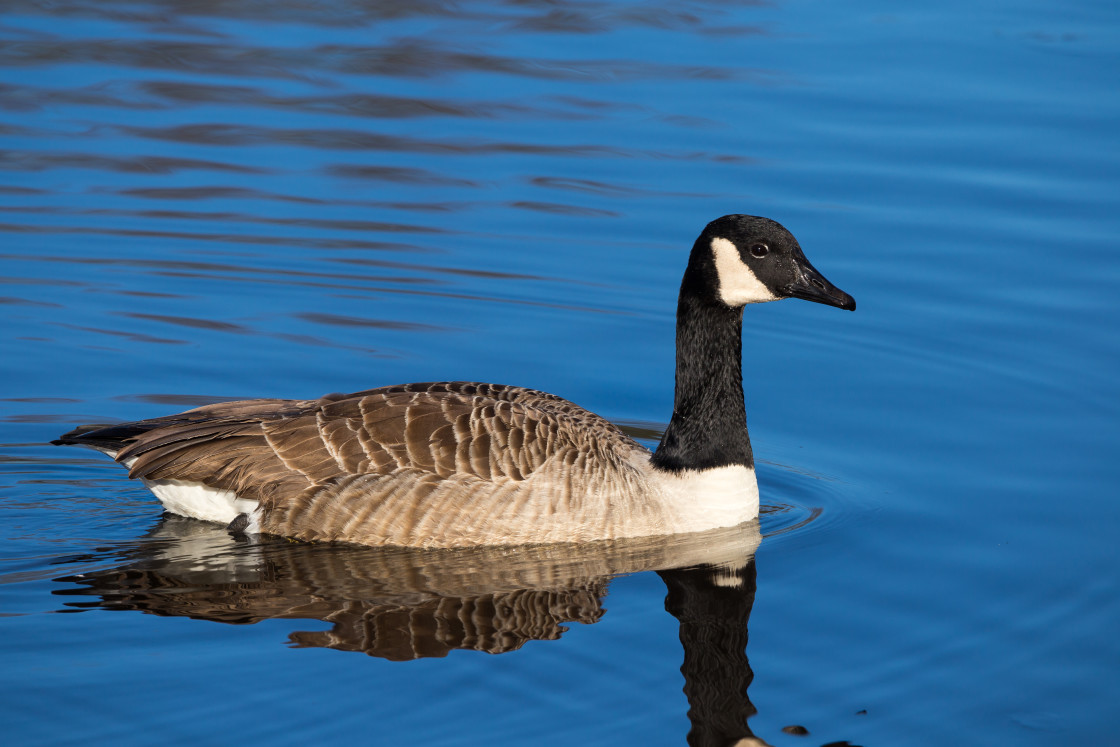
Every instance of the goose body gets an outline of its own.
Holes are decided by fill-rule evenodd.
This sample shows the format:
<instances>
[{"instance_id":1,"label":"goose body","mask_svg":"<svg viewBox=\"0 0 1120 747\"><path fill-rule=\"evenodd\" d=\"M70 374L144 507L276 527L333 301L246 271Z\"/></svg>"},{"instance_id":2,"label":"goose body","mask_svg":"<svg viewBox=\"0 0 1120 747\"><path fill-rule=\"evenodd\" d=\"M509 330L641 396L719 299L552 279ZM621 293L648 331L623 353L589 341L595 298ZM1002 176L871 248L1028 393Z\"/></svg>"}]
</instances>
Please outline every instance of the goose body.
<instances>
[{"instance_id":1,"label":"goose body","mask_svg":"<svg viewBox=\"0 0 1120 747\"><path fill-rule=\"evenodd\" d=\"M558 396L520 387L468 382L406 384L311 400L251 400L208 405L176 415L124 424L78 427L53 443L95 447L129 468L175 514L228 524L233 531L282 535L304 540L426 547L450 547L584 541L693 532L745 523L758 515L758 494L741 385L741 324L744 305L795 296L853 310L856 302L822 277L806 260L793 236L773 220L733 214L711 222L695 242L682 283L677 314L677 366L674 414L655 454L650 452L608 421Z\"/></svg>"}]
</instances>

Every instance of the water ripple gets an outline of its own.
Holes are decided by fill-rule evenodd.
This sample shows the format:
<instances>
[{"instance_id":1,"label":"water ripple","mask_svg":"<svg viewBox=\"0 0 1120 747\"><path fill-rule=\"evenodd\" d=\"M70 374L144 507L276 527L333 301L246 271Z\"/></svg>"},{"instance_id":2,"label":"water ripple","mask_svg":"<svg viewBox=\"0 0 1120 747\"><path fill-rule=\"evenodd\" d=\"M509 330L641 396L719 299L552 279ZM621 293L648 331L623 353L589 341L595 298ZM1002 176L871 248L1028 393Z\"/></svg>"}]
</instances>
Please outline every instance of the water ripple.
<instances>
[{"instance_id":1,"label":"water ripple","mask_svg":"<svg viewBox=\"0 0 1120 747\"><path fill-rule=\"evenodd\" d=\"M23 151L0 150L0 169L11 171L38 172L58 168L82 168L134 174L169 174L187 170L199 170L253 174L265 174L271 172L268 168L201 159L158 156L137 156L121 157L98 154L61 151L44 152L31 150Z\"/></svg>"},{"instance_id":2,"label":"water ripple","mask_svg":"<svg viewBox=\"0 0 1120 747\"><path fill-rule=\"evenodd\" d=\"M328 150L379 151L444 155L479 155L510 154L588 158L653 158L675 160L706 160L724 163L750 163L751 159L739 155L689 151L653 151L586 143L557 144L482 140L424 138L348 129L309 128L286 128L218 123L200 123L164 127L117 125L116 129L127 135L149 139L196 145L222 146L286 145Z\"/></svg>"}]
</instances>

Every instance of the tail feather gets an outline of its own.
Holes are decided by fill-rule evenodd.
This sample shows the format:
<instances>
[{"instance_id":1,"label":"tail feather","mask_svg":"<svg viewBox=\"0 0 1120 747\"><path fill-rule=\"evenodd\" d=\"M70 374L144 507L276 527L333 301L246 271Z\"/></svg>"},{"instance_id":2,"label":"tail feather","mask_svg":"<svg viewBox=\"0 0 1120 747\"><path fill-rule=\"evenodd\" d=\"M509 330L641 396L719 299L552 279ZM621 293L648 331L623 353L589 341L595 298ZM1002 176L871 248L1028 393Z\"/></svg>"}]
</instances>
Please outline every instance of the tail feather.
<instances>
[{"instance_id":1,"label":"tail feather","mask_svg":"<svg viewBox=\"0 0 1120 747\"><path fill-rule=\"evenodd\" d=\"M154 426L142 422L138 423L106 424L93 424L81 425L51 441L52 445L75 445L91 447L103 451L114 452L118 451Z\"/></svg>"}]
</instances>

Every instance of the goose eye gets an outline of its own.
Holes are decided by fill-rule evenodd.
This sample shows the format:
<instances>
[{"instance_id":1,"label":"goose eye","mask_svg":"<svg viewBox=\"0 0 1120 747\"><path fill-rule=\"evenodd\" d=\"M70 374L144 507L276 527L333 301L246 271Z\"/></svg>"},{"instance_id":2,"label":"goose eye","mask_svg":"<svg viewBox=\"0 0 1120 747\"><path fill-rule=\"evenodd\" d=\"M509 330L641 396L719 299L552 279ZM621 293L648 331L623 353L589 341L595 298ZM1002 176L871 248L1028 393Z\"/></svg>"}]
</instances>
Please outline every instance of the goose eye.
<instances>
[{"instance_id":1,"label":"goose eye","mask_svg":"<svg viewBox=\"0 0 1120 747\"><path fill-rule=\"evenodd\" d=\"M769 253L769 248L766 244L755 244L750 247L750 254L756 258L761 258L765 256Z\"/></svg>"}]
</instances>

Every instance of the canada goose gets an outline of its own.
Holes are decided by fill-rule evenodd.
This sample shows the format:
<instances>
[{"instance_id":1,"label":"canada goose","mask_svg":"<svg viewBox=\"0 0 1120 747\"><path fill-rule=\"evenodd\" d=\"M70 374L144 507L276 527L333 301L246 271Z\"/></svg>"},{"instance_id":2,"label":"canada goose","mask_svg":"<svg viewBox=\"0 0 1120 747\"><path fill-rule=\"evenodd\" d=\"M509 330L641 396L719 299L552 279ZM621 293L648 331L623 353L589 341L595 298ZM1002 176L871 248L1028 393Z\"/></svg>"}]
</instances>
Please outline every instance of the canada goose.
<instances>
[{"instance_id":1,"label":"canada goose","mask_svg":"<svg viewBox=\"0 0 1120 747\"><path fill-rule=\"evenodd\" d=\"M109 454L144 482L171 513L228 524L232 531L273 534L314 541L338 540L370 545L445 547L584 541L693 532L745 523L758 515L758 493L741 384L741 334L743 305L795 297L854 311L855 299L832 285L808 262L795 238L777 222L761 217L729 214L708 224L695 242L681 284L677 313L675 402L671 421L653 455L606 420L558 396L520 387L462 382L406 384L311 400L249 400L208 405L175 415L123 424L80 426L52 443L90 446Z\"/></svg>"}]
</instances>

